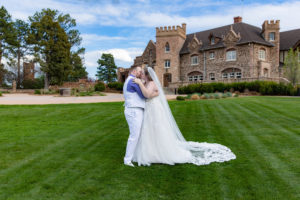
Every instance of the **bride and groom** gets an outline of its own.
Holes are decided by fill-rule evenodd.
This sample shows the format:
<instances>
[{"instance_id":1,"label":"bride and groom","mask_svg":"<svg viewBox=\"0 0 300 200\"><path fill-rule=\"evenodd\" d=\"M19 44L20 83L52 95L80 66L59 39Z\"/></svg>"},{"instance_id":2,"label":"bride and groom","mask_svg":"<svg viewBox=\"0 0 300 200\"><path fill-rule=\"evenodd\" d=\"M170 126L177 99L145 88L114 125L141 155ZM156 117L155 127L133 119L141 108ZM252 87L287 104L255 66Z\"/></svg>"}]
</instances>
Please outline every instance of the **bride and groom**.
<instances>
[{"instance_id":1,"label":"bride and groom","mask_svg":"<svg viewBox=\"0 0 300 200\"><path fill-rule=\"evenodd\" d=\"M166 99L159 81L153 69L149 67L144 70L140 67L134 67L124 84L123 91L125 102L125 109L124 113L128 124L130 133L127 144L124 160L124 164L130 166L134 167L132 162L137 162L139 166L144 165L149 166L153 163L159 163L173 165L176 163L189 163L197 165L206 165L212 162L225 162L236 158L229 148L219 144L213 143L186 141L179 129L173 116Z\"/></svg>"}]
</instances>

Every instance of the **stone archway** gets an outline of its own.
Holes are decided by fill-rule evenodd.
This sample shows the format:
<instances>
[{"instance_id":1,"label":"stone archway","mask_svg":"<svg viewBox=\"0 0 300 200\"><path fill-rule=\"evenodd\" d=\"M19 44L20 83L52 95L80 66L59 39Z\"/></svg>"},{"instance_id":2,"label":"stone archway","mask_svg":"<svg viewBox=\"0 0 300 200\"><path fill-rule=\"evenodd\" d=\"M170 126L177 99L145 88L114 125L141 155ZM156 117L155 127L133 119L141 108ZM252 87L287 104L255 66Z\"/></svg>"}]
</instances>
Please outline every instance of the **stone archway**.
<instances>
[{"instance_id":1,"label":"stone archway","mask_svg":"<svg viewBox=\"0 0 300 200\"><path fill-rule=\"evenodd\" d=\"M172 82L172 74L168 73L165 73L163 76L163 87L168 87L170 82Z\"/></svg>"}]
</instances>

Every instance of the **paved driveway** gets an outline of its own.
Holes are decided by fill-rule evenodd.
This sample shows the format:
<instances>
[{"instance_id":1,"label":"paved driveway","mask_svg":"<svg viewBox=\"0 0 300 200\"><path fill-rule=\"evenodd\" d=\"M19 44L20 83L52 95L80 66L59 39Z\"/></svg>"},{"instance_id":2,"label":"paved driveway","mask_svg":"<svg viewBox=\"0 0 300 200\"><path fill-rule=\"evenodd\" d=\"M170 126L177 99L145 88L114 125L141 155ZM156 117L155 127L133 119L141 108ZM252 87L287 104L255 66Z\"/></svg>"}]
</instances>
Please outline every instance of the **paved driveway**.
<instances>
[{"instance_id":1,"label":"paved driveway","mask_svg":"<svg viewBox=\"0 0 300 200\"><path fill-rule=\"evenodd\" d=\"M0 97L0 105L21 105L27 104L25 105L42 104L60 104L81 103L87 103L108 102L115 102L124 101L123 94L110 93L106 93L105 92L106 96L96 96L74 97L64 97L49 95L41 95L19 94L3 94L3 97ZM175 99L177 95L167 95L168 100L169 99Z\"/></svg>"}]
</instances>

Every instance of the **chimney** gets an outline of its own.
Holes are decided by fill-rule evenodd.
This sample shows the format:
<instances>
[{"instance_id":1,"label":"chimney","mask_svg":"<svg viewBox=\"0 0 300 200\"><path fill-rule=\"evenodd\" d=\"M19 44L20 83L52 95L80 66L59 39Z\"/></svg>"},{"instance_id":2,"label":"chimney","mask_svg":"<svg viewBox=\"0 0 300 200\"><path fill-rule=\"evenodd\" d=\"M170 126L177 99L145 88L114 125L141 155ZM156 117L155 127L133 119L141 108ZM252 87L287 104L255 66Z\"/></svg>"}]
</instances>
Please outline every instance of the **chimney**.
<instances>
[{"instance_id":1,"label":"chimney","mask_svg":"<svg viewBox=\"0 0 300 200\"><path fill-rule=\"evenodd\" d=\"M240 16L236 16L238 17L234 17L234 23L238 23L242 22L242 17Z\"/></svg>"}]
</instances>

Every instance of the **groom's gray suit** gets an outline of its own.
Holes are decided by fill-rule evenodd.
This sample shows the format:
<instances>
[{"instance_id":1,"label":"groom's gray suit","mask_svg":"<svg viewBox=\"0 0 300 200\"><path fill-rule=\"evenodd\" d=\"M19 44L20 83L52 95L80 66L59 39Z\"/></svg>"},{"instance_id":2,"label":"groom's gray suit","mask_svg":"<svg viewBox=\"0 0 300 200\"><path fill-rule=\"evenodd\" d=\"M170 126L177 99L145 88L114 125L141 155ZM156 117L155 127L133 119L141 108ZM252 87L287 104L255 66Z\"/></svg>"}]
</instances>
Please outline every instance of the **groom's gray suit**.
<instances>
[{"instance_id":1,"label":"groom's gray suit","mask_svg":"<svg viewBox=\"0 0 300 200\"><path fill-rule=\"evenodd\" d=\"M141 91L140 86L139 88L138 84L134 83L133 80L136 76L130 75L126 80L123 87L123 92L125 100L125 109L124 113L129 127L130 133L127 144L125 157L124 158L124 163L126 163L131 162L133 157L136 146L140 135L143 119L144 110L145 106L145 98Z\"/></svg>"}]
</instances>

